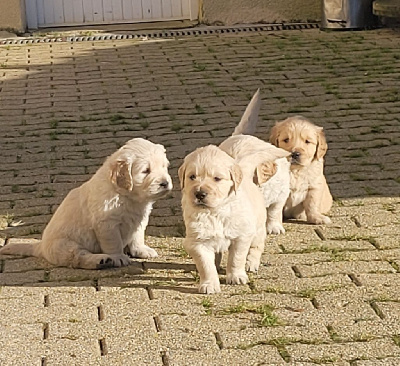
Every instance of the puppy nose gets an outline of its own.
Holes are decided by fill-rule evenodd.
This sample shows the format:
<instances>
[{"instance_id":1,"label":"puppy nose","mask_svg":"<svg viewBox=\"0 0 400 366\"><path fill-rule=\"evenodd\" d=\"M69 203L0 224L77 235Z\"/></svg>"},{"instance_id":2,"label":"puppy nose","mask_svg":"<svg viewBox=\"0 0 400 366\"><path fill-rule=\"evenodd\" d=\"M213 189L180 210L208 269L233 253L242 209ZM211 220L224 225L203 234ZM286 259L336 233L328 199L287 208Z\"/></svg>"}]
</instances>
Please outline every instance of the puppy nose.
<instances>
[{"instance_id":1,"label":"puppy nose","mask_svg":"<svg viewBox=\"0 0 400 366\"><path fill-rule=\"evenodd\" d=\"M300 157L300 153L296 151L295 151L291 153L291 157L294 159L298 159Z\"/></svg>"},{"instance_id":2,"label":"puppy nose","mask_svg":"<svg viewBox=\"0 0 400 366\"><path fill-rule=\"evenodd\" d=\"M168 181L164 181L160 183L160 186L163 188L167 188L169 184L169 182Z\"/></svg>"},{"instance_id":3,"label":"puppy nose","mask_svg":"<svg viewBox=\"0 0 400 366\"><path fill-rule=\"evenodd\" d=\"M200 191L196 192L195 196L198 200L202 201L207 195L207 193L203 191Z\"/></svg>"}]
</instances>

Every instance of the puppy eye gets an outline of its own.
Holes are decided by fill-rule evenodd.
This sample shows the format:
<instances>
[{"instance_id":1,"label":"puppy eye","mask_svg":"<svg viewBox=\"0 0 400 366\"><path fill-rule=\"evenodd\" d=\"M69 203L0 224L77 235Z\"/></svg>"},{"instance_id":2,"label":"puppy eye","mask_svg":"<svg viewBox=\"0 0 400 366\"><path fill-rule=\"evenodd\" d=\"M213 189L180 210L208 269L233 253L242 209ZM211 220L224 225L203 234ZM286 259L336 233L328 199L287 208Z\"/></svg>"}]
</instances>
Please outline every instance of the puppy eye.
<instances>
[{"instance_id":1,"label":"puppy eye","mask_svg":"<svg viewBox=\"0 0 400 366\"><path fill-rule=\"evenodd\" d=\"M144 174L149 174L150 172L150 168L148 168L143 171L141 172Z\"/></svg>"},{"instance_id":2,"label":"puppy eye","mask_svg":"<svg viewBox=\"0 0 400 366\"><path fill-rule=\"evenodd\" d=\"M307 144L308 144L312 143L308 140L305 140L306 145Z\"/></svg>"},{"instance_id":3,"label":"puppy eye","mask_svg":"<svg viewBox=\"0 0 400 366\"><path fill-rule=\"evenodd\" d=\"M196 179L196 175L192 174L193 175L189 176L190 181L191 180L195 180Z\"/></svg>"},{"instance_id":4,"label":"puppy eye","mask_svg":"<svg viewBox=\"0 0 400 366\"><path fill-rule=\"evenodd\" d=\"M288 143L289 142L289 138L287 138L283 140L283 142Z\"/></svg>"},{"instance_id":5,"label":"puppy eye","mask_svg":"<svg viewBox=\"0 0 400 366\"><path fill-rule=\"evenodd\" d=\"M217 177L214 177L214 181L218 182L221 181L221 178Z\"/></svg>"}]
</instances>

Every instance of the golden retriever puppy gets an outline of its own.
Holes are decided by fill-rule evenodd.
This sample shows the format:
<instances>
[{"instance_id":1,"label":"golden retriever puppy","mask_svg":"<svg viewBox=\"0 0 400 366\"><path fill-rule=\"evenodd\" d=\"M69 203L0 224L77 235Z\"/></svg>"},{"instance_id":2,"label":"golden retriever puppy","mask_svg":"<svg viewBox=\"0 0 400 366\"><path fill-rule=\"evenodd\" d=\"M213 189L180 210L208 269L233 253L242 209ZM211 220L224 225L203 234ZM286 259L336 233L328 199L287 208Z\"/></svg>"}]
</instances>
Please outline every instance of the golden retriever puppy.
<instances>
[{"instance_id":1,"label":"golden retriever puppy","mask_svg":"<svg viewBox=\"0 0 400 366\"><path fill-rule=\"evenodd\" d=\"M145 258L158 256L156 251L144 244L144 234L153 203L172 189L172 182L168 172L169 163L166 157L164 146L139 138L131 140L108 158L89 181L70 191L56 211L43 233L42 241L38 244L8 244L0 250L0 254L12 254L41 257L57 266L67 266L75 268L96 269L125 266L130 264L129 254L134 257Z\"/></svg>"},{"instance_id":2,"label":"golden retriever puppy","mask_svg":"<svg viewBox=\"0 0 400 366\"><path fill-rule=\"evenodd\" d=\"M245 135L235 135L222 142L219 147L235 159L243 159L248 156L254 156L254 154L264 154L264 159L257 165L254 164L255 160L248 159L254 172L253 182L259 186L264 198L264 202L267 212L267 216L266 229L268 234L279 234L285 232L282 222L283 216L282 212L290 192L290 164L287 159L290 153L271 144L263 141L253 136Z\"/></svg>"},{"instance_id":3,"label":"golden retriever puppy","mask_svg":"<svg viewBox=\"0 0 400 366\"><path fill-rule=\"evenodd\" d=\"M288 199L284 208L284 217L305 220L309 223L316 224L328 224L332 222L329 217L324 215L329 211L332 205L332 197L323 172L324 164L324 157L327 151L327 144L322 127L318 127L302 116L295 116L276 123L272 129L270 135L270 143L291 153L290 160L290 194Z\"/></svg>"},{"instance_id":4,"label":"golden retriever puppy","mask_svg":"<svg viewBox=\"0 0 400 366\"><path fill-rule=\"evenodd\" d=\"M208 294L220 292L220 283L217 268L220 264L222 252L228 251L228 257L226 273L226 284L245 284L249 280L245 270L257 271L259 266L266 235L265 223L266 219L266 213L261 192L252 180L253 176L250 169L244 169L230 156L214 145L197 149L186 157L178 172L182 191L182 207L186 230L186 236L183 245L188 254L193 258L200 276L199 292Z\"/></svg>"}]
</instances>

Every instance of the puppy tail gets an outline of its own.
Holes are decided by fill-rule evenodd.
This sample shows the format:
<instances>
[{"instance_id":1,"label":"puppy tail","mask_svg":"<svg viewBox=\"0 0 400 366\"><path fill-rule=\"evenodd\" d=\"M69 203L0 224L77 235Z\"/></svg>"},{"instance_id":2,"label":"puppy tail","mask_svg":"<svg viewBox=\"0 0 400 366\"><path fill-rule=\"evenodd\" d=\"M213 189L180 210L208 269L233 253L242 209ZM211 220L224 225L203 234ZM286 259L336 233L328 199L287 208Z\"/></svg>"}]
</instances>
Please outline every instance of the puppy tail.
<instances>
[{"instance_id":1,"label":"puppy tail","mask_svg":"<svg viewBox=\"0 0 400 366\"><path fill-rule=\"evenodd\" d=\"M0 255L11 255L32 256L39 256L39 244L35 243L14 243L6 245L0 249Z\"/></svg>"},{"instance_id":2,"label":"puppy tail","mask_svg":"<svg viewBox=\"0 0 400 366\"><path fill-rule=\"evenodd\" d=\"M260 108L261 102L260 93L260 89L257 89L256 93L254 94L243 115L239 123L236 127L232 135L238 135L242 134L249 135L254 135L256 130L256 125L257 125Z\"/></svg>"}]
</instances>

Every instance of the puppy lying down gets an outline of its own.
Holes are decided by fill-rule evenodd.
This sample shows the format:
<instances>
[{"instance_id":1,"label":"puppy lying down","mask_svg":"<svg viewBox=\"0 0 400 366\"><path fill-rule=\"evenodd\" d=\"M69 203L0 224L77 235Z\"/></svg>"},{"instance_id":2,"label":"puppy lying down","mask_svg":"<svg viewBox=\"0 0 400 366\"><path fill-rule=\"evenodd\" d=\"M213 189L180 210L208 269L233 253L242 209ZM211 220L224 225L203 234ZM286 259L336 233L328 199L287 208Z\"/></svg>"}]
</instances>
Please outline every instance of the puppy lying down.
<instances>
[{"instance_id":1,"label":"puppy lying down","mask_svg":"<svg viewBox=\"0 0 400 366\"><path fill-rule=\"evenodd\" d=\"M254 168L248 161L262 160L256 156L237 162L231 157L216 146L210 145L198 149L186 156L178 172L182 191L182 207L186 230L186 236L183 245L188 254L193 258L200 276L199 292L208 294L220 292L220 284L217 269L220 264L222 252L228 251L228 257L226 273L226 284L245 284L249 280L245 271L257 271L259 266L266 235L265 223L266 219L266 212L261 191L253 182Z\"/></svg>"},{"instance_id":2,"label":"puppy lying down","mask_svg":"<svg viewBox=\"0 0 400 366\"><path fill-rule=\"evenodd\" d=\"M90 180L70 192L58 208L45 229L40 244L8 244L0 250L0 254L7 254L42 257L56 266L67 266L75 268L96 269L125 266L130 263L129 253L132 257L146 258L158 256L156 251L144 244L144 234L152 208L153 203L172 189L172 183L168 171L169 162L166 157L164 147L140 138L134 138L109 157Z\"/></svg>"}]
</instances>

